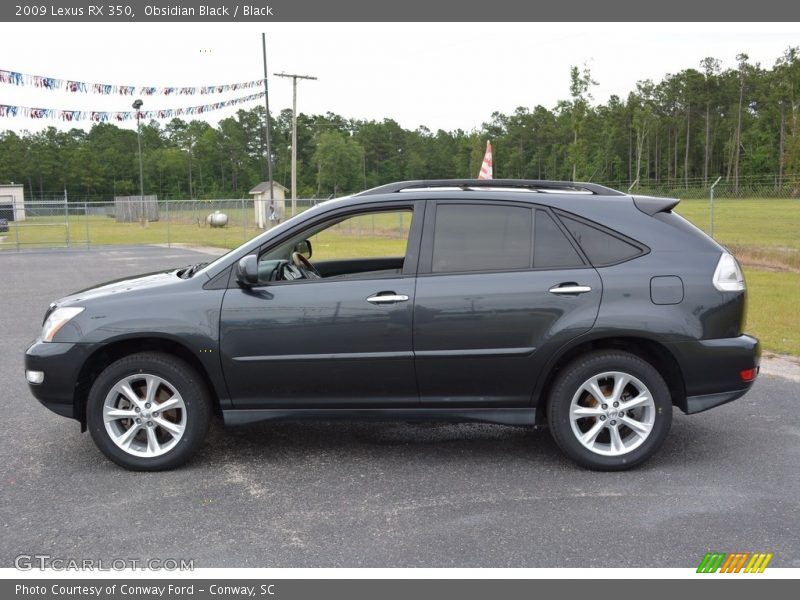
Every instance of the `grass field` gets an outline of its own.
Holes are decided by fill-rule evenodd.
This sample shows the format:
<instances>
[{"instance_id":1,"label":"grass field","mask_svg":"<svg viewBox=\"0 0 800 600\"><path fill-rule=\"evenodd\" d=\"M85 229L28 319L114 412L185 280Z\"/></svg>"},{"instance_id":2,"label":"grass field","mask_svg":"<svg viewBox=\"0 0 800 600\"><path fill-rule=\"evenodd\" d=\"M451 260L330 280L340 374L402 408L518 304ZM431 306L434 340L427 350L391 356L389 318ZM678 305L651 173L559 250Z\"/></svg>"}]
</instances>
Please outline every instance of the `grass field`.
<instances>
[{"instance_id":1,"label":"grass field","mask_svg":"<svg viewBox=\"0 0 800 600\"><path fill-rule=\"evenodd\" d=\"M715 201L714 236L717 241L729 247L744 264L782 270L800 271L800 199L737 199ZM689 200L681 202L676 211L710 234L710 209L708 200Z\"/></svg>"},{"instance_id":2,"label":"grass field","mask_svg":"<svg viewBox=\"0 0 800 600\"><path fill-rule=\"evenodd\" d=\"M759 337L765 350L796 355L800 355L800 257L800 199L737 199L715 201L714 238L729 248L743 264L749 292L748 305L748 331ZM680 203L676 211L710 234L710 209L708 200L688 200Z\"/></svg>"},{"instance_id":3,"label":"grass field","mask_svg":"<svg viewBox=\"0 0 800 600\"><path fill-rule=\"evenodd\" d=\"M761 338L764 348L771 351L800 355L800 312L797 305L800 300L800 199L751 199L715 200L714 238L732 250L745 266L749 292L748 330ZM252 209L233 208L225 211L229 218L229 227L217 229L209 227L191 211L171 213L169 222L164 219L143 226L138 223L119 223L106 216L71 216L66 227L64 217L36 217L19 224L11 223L10 232L0 234L0 253L15 249L18 240L21 248L48 246L71 246L129 244L161 244L172 243L233 248L260 232L254 225ZM397 213L352 220L313 238L316 258L334 258L342 256L395 256L403 253L409 218L399 221ZM676 210L706 232L710 232L709 200L685 200Z\"/></svg>"},{"instance_id":4,"label":"grass field","mask_svg":"<svg viewBox=\"0 0 800 600\"><path fill-rule=\"evenodd\" d=\"M798 300L800 296L800 272L774 272L751 268L745 268L745 275L748 287L748 305L747 330L760 338L765 350L780 353L800 355L800 317L798 313Z\"/></svg>"}]
</instances>

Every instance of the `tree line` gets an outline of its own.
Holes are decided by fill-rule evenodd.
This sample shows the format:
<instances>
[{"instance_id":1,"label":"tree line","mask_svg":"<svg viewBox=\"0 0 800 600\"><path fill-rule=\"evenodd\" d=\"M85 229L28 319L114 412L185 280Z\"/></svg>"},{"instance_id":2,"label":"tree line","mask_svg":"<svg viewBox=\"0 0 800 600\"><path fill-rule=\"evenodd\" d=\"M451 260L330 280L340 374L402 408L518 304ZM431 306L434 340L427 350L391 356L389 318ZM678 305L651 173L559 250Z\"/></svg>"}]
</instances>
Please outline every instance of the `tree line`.
<instances>
[{"instance_id":1,"label":"tree line","mask_svg":"<svg viewBox=\"0 0 800 600\"><path fill-rule=\"evenodd\" d=\"M735 68L722 69L720 60L708 56L695 67L665 76L661 81L640 80L625 98L614 95L604 104L593 102L592 91L596 84L588 67L571 66L569 96L552 107L519 107L511 114L496 112L478 130L433 131L423 126L409 131L390 118L381 121L350 119L336 114L298 115L298 197L331 197L403 179L476 178L487 140L493 141L495 177L594 181L615 184L638 181L640 185L706 186L721 175L735 190L746 178L768 178L775 187L796 186L800 172L800 49L791 46L768 68L751 61L746 54L738 54ZM174 119L163 126L155 120L141 125L141 134L145 193L165 198L201 198L246 197L250 187L267 179L265 109L259 106L220 121L215 128L205 122ZM47 197L67 189L70 197L77 199L139 194L137 132L101 122L87 131L75 128L64 132L51 127L36 133L0 132L0 181L24 183L27 198ZM289 188L291 168L291 111L286 109L270 119L274 179Z\"/></svg>"}]
</instances>

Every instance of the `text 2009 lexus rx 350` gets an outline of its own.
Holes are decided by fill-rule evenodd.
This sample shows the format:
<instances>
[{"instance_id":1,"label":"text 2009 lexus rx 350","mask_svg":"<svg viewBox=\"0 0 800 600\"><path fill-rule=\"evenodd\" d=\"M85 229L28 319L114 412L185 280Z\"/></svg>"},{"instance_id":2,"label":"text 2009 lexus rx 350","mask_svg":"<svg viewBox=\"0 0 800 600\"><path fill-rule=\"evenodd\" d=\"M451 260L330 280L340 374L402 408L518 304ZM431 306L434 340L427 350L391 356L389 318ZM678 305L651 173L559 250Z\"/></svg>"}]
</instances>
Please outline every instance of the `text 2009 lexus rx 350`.
<instances>
[{"instance_id":1,"label":"text 2009 lexus rx 350","mask_svg":"<svg viewBox=\"0 0 800 600\"><path fill-rule=\"evenodd\" d=\"M579 464L593 469L618 470L637 466L655 453L669 431L674 406L691 415L740 398L751 386L759 370L759 341L744 334L746 284L734 256L672 211L678 200L633 196L593 184L519 180L446 180L397 183L320 204L264 233L214 262L122 280L70 295L50 304L40 337L25 352L26 376L33 394L49 409L79 421L110 460L130 469L159 471L189 460L203 442L212 412L220 414L228 425L270 420L335 419L478 421L514 425L547 424L560 449Z\"/></svg>"}]
</instances>

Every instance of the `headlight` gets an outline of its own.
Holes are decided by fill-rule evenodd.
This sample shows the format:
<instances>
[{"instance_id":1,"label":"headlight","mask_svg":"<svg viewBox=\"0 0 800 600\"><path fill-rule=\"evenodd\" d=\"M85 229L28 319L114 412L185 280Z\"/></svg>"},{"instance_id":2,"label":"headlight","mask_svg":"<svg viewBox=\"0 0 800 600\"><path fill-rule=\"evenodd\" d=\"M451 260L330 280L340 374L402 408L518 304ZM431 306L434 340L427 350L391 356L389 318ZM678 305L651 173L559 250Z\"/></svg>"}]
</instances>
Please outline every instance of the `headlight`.
<instances>
[{"instance_id":1,"label":"headlight","mask_svg":"<svg viewBox=\"0 0 800 600\"><path fill-rule=\"evenodd\" d=\"M62 307L55 310L48 316L43 325L42 336L42 340L50 343L61 328L72 319L83 311L84 307Z\"/></svg>"}]
</instances>

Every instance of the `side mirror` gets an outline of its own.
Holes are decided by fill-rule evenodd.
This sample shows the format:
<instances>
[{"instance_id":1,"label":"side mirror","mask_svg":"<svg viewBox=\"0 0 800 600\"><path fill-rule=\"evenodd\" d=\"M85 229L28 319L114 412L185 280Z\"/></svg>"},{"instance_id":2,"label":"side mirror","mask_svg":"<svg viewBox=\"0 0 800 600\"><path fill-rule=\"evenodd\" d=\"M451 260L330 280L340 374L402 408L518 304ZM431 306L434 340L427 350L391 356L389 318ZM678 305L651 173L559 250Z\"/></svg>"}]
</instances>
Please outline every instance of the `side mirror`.
<instances>
[{"instance_id":1,"label":"side mirror","mask_svg":"<svg viewBox=\"0 0 800 600\"><path fill-rule=\"evenodd\" d=\"M294 251L298 253L307 259L312 258L313 250L310 240L306 240L302 240L296 243Z\"/></svg>"},{"instance_id":2,"label":"side mirror","mask_svg":"<svg viewBox=\"0 0 800 600\"><path fill-rule=\"evenodd\" d=\"M238 262L236 269L236 276L239 283L246 286L254 285L258 283L258 260L257 256L252 254L244 257Z\"/></svg>"}]
</instances>

